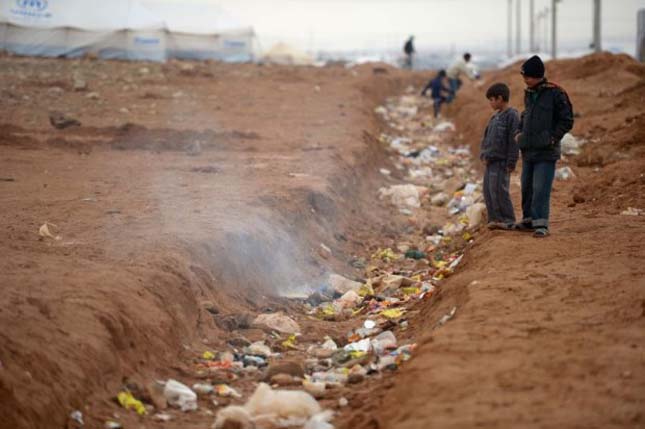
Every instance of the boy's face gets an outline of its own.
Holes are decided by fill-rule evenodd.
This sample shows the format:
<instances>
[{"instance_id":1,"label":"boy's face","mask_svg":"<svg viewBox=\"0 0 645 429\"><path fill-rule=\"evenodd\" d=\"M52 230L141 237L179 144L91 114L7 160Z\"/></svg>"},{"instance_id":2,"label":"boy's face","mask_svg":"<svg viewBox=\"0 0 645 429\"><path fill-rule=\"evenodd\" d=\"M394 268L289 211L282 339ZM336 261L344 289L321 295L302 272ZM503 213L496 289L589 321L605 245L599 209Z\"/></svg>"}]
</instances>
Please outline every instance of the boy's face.
<instances>
[{"instance_id":1,"label":"boy's face","mask_svg":"<svg viewBox=\"0 0 645 429\"><path fill-rule=\"evenodd\" d=\"M525 83L528 88L531 88L535 86L541 82L543 80L540 78L531 77L523 75L522 76Z\"/></svg>"},{"instance_id":2,"label":"boy's face","mask_svg":"<svg viewBox=\"0 0 645 429\"><path fill-rule=\"evenodd\" d=\"M505 102L503 100L501 96L496 96L498 97L491 97L488 99L490 105L493 110L499 110L503 107Z\"/></svg>"}]
</instances>

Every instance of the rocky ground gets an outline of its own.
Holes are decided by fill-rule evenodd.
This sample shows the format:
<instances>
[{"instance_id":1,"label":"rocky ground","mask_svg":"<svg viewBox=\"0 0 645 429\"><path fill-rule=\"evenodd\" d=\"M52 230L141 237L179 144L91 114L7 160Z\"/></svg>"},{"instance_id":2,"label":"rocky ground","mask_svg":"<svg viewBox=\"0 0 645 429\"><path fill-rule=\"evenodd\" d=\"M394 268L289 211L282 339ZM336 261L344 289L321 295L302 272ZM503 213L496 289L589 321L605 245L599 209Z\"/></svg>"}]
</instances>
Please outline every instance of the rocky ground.
<instances>
[{"instance_id":1,"label":"rocky ground","mask_svg":"<svg viewBox=\"0 0 645 429\"><path fill-rule=\"evenodd\" d=\"M466 85L442 122L431 120L429 103L416 95L428 74L408 73L381 66L307 68L172 62L164 65L83 60L71 61L1 57L0 196L5 215L0 222L2 296L0 300L0 394L4 427L79 427L78 410L86 427L209 427L228 405L247 405L260 381L291 390L306 390L318 399L300 418L277 423L296 426L323 409L332 410L334 427L499 427L518 423L524 427L636 427L643 423L645 296L642 265L643 245L643 105L645 69L627 57L605 54L548 64L549 75L569 90L577 115L573 135L586 143L563 160L575 177L555 183L552 236L542 242L521 234L482 230L477 144L489 112L483 93L487 85L500 79L511 84L514 105L520 105L521 82L515 67L485 75L483 85ZM173 406L171 378L199 392L196 401L187 393L188 412ZM308 426L323 428L330 415L320 414ZM513 201L519 201L516 177Z\"/></svg>"}]
</instances>

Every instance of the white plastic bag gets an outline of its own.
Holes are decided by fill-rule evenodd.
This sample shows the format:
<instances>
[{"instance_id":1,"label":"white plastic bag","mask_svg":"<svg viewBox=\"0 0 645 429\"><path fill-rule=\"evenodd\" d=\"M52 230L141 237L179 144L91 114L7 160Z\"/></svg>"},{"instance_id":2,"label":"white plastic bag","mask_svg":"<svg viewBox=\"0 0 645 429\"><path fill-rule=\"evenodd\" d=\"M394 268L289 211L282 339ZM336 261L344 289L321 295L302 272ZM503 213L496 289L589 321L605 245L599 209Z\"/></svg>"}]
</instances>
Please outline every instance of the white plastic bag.
<instances>
[{"instance_id":1,"label":"white plastic bag","mask_svg":"<svg viewBox=\"0 0 645 429\"><path fill-rule=\"evenodd\" d=\"M197 394L187 386L173 379L169 379L166 383L164 389L164 395L169 405L180 408L183 411L191 411L197 409Z\"/></svg>"}]
</instances>

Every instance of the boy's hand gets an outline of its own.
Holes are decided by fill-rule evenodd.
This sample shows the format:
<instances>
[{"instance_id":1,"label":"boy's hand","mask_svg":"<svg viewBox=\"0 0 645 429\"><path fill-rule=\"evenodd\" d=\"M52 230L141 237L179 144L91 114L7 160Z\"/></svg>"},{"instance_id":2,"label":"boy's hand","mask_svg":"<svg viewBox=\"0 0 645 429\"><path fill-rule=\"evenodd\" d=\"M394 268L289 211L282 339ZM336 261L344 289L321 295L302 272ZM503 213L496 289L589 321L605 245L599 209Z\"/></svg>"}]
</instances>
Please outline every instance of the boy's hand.
<instances>
[{"instance_id":1,"label":"boy's hand","mask_svg":"<svg viewBox=\"0 0 645 429\"><path fill-rule=\"evenodd\" d=\"M519 134L516 134L515 138L515 142L519 144L519 141L522 135L522 133L517 133Z\"/></svg>"}]
</instances>

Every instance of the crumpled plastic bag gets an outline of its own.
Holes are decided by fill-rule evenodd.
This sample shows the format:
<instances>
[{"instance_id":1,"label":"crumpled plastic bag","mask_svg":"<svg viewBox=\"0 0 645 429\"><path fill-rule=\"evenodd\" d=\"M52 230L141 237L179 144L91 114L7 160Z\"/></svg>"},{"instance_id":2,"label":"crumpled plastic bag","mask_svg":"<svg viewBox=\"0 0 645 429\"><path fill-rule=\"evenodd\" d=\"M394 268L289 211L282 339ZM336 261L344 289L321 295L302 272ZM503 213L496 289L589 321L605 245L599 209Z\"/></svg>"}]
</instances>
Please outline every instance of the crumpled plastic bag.
<instances>
[{"instance_id":1,"label":"crumpled plastic bag","mask_svg":"<svg viewBox=\"0 0 645 429\"><path fill-rule=\"evenodd\" d=\"M278 312L276 313L267 313L258 315L253 322L254 325L262 325L279 332L289 334L300 333L300 328L296 321L291 318L282 312Z\"/></svg>"},{"instance_id":2,"label":"crumpled plastic bag","mask_svg":"<svg viewBox=\"0 0 645 429\"><path fill-rule=\"evenodd\" d=\"M213 429L222 429L226 427L235 427L246 429L267 427L271 425L276 426L287 421L291 425L299 424L312 429L326 429L325 425L321 427L321 422L328 422L332 416L329 412L323 413L316 399L306 392L302 391L273 390L270 386L261 382L244 406L229 406L219 411Z\"/></svg>"},{"instance_id":3,"label":"crumpled plastic bag","mask_svg":"<svg viewBox=\"0 0 645 429\"><path fill-rule=\"evenodd\" d=\"M408 207L417 208L421 207L421 197L428 192L428 188L411 184L406 184L402 185L393 185L388 188L379 188L379 198L383 199L390 196L391 203L399 208Z\"/></svg>"},{"instance_id":4,"label":"crumpled plastic bag","mask_svg":"<svg viewBox=\"0 0 645 429\"><path fill-rule=\"evenodd\" d=\"M173 379L169 379L164 386L164 395L169 405L179 408L183 411L191 411L197 409L197 394L187 386Z\"/></svg>"}]
</instances>

